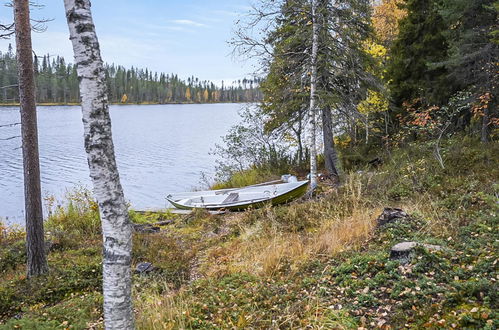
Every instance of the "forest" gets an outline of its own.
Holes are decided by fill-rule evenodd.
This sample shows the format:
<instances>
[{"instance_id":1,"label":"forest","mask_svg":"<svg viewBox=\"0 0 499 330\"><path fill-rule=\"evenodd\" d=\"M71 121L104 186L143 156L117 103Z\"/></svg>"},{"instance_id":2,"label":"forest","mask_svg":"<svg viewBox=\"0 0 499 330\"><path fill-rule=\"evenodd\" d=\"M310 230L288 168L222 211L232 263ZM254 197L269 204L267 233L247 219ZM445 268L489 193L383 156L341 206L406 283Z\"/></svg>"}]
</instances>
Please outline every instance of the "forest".
<instances>
[{"instance_id":1,"label":"forest","mask_svg":"<svg viewBox=\"0 0 499 330\"><path fill-rule=\"evenodd\" d=\"M53 329L392 329L499 329L499 273L498 269L499 215L498 66L499 31L498 0L258 0L235 25L230 43L236 56L257 60L262 77L220 89L192 78L180 83L175 76L105 65L100 56L89 0L64 0L80 86L85 146L93 190L77 187L61 201L48 197L50 216L26 216L26 229L0 224L0 328ZM215 180L205 179L209 189L229 189L201 193L201 206L204 196L240 197L233 188L278 181L287 172L308 183L308 191L301 197L275 206L268 198L261 206L234 213L223 207L213 212L202 206L186 212L134 210L125 199L115 159L107 97L117 102L171 99L186 101L221 99L228 91L248 93L258 101L244 106L241 123L232 127L212 152L218 157ZM37 95L77 98L78 90L63 92L52 78L60 68L74 81L74 67L47 58L35 59ZM30 85L31 70L18 70L22 113L35 112L34 83ZM29 35L29 18L17 15L16 38ZM19 64L31 65L31 48L17 42ZM18 15L29 8L28 0L14 0ZM23 150L36 146L29 137L23 136ZM31 195L41 201L39 187ZM11 51L1 55L14 61ZM25 161L38 152L25 153ZM25 171L25 178L37 171Z\"/></svg>"},{"instance_id":2,"label":"forest","mask_svg":"<svg viewBox=\"0 0 499 330\"><path fill-rule=\"evenodd\" d=\"M498 33L498 1L437 0L378 1L371 5L370 1L352 0L339 7L334 1L317 1L316 21L312 24L310 2L304 1L266 2L247 23L242 23L232 44L242 54L259 58L265 76L260 85L264 97L259 107L248 111L246 122L226 137L227 148L219 148L220 157L226 156L218 173L231 175L230 169L237 172L254 163L262 164L279 161L275 157L287 158L280 164L289 165L291 159L296 164L307 162L311 144L309 136L311 118L317 117L317 127L321 127L323 142L321 151L328 173L337 177L340 166L336 148L346 146L359 151L361 158L373 157L382 145L385 149L412 141L439 140L461 132L479 137L484 143L497 133ZM262 39L245 32L260 25L272 27ZM267 143L252 144L253 135L236 133L256 130ZM231 152L231 145L241 146L241 138L248 147L248 152ZM316 58L312 56L314 44L317 48ZM314 110L310 101L313 93ZM435 150L440 159L438 144Z\"/></svg>"},{"instance_id":3,"label":"forest","mask_svg":"<svg viewBox=\"0 0 499 330\"><path fill-rule=\"evenodd\" d=\"M261 93L258 88L259 78L244 79L217 86L209 81L202 81L194 77L188 77L186 82L174 74L168 74L152 72L147 69L132 68L128 69L114 64L106 64L105 69L110 103L123 104L129 103L137 104L198 103L239 102L255 102L261 99ZM44 55L39 57L35 55L34 60L35 78L37 87L36 94L37 103L46 104L72 104L80 102L80 95L76 68L72 63L67 63L63 57L57 56ZM0 104L11 104L19 102L17 82L17 63L11 45L5 52L0 52Z\"/></svg>"}]
</instances>

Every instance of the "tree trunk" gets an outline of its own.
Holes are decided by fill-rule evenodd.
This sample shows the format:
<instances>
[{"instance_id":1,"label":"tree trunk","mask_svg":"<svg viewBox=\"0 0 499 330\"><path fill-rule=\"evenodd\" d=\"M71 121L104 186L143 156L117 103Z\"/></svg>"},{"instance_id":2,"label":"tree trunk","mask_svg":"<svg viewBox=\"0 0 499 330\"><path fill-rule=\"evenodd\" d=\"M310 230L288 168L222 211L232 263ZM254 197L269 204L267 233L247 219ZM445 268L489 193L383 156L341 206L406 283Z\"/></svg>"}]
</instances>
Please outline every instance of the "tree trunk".
<instances>
[{"instance_id":1,"label":"tree trunk","mask_svg":"<svg viewBox=\"0 0 499 330\"><path fill-rule=\"evenodd\" d=\"M489 142L489 117L489 107L488 107L484 109L483 117L482 117L481 136L481 142L487 143L488 142Z\"/></svg>"},{"instance_id":2,"label":"tree trunk","mask_svg":"<svg viewBox=\"0 0 499 330\"><path fill-rule=\"evenodd\" d=\"M302 137L301 126L300 128L297 132L298 144L298 164L296 165L301 166L303 163L303 146Z\"/></svg>"},{"instance_id":3,"label":"tree trunk","mask_svg":"<svg viewBox=\"0 0 499 330\"><path fill-rule=\"evenodd\" d=\"M74 53L78 76L80 80L81 102L84 128L85 146L95 196L98 202L102 224L103 240L103 285L105 329L134 329L134 321L131 297L131 263L132 229L115 159L111 130L111 123L108 106L108 99L104 69L94 25L91 14L89 0L64 0L68 25Z\"/></svg>"},{"instance_id":4,"label":"tree trunk","mask_svg":"<svg viewBox=\"0 0 499 330\"><path fill-rule=\"evenodd\" d=\"M325 107L322 111L323 140L324 142L324 154L325 164L326 170L330 176L334 176L339 180L338 162L338 158L334 143L334 137L332 127L332 119L331 110L329 107Z\"/></svg>"},{"instance_id":5,"label":"tree trunk","mask_svg":"<svg viewBox=\"0 0 499 330\"><path fill-rule=\"evenodd\" d=\"M15 0L14 7L16 46L16 51L18 65L19 93L21 116L22 147L23 153L25 203L27 261L27 277L39 275L47 272L48 268L45 251L40 176L36 107L35 94L34 71L32 54L31 31L29 4L29 0Z\"/></svg>"},{"instance_id":6,"label":"tree trunk","mask_svg":"<svg viewBox=\"0 0 499 330\"><path fill-rule=\"evenodd\" d=\"M316 16L317 0L311 0L312 22L313 38L312 43L311 66L310 98L309 114L310 138L309 144L310 150L310 192L313 192L317 186L317 158L316 135L316 97L317 75L317 63L318 41L318 35L319 31L318 26L318 21Z\"/></svg>"},{"instance_id":7,"label":"tree trunk","mask_svg":"<svg viewBox=\"0 0 499 330\"><path fill-rule=\"evenodd\" d=\"M365 144L367 145L369 142L369 115L370 114L366 113L365 122Z\"/></svg>"}]
</instances>

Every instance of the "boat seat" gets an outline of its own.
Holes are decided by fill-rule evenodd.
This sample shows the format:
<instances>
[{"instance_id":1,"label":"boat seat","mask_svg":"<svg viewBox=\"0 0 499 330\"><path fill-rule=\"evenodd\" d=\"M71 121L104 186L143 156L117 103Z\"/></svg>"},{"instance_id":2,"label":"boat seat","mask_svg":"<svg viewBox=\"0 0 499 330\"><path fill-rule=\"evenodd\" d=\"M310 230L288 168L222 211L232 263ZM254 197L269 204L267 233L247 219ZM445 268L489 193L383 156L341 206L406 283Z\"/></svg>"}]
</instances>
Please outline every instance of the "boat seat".
<instances>
[{"instance_id":1,"label":"boat seat","mask_svg":"<svg viewBox=\"0 0 499 330\"><path fill-rule=\"evenodd\" d=\"M221 203L224 204L231 203L237 201L239 198L239 194L235 192L233 192L228 195L228 197Z\"/></svg>"}]
</instances>

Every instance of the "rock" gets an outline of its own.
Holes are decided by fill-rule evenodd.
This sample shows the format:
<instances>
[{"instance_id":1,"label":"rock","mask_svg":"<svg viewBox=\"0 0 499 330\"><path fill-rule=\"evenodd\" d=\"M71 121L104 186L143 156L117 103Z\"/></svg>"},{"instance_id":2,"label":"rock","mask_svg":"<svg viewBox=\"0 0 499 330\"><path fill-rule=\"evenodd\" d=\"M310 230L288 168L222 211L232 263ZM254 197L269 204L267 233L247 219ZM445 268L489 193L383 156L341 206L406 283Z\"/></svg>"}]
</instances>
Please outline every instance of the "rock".
<instances>
[{"instance_id":1,"label":"rock","mask_svg":"<svg viewBox=\"0 0 499 330\"><path fill-rule=\"evenodd\" d=\"M160 227L159 226L155 226L148 224L134 224L134 229L136 232L147 233L156 233L160 231Z\"/></svg>"},{"instance_id":2,"label":"rock","mask_svg":"<svg viewBox=\"0 0 499 330\"><path fill-rule=\"evenodd\" d=\"M379 157L377 157L373 159L368 162L368 164L374 167L375 168L376 168L383 164L383 160Z\"/></svg>"},{"instance_id":3,"label":"rock","mask_svg":"<svg viewBox=\"0 0 499 330\"><path fill-rule=\"evenodd\" d=\"M429 250L437 251L442 250L441 246L422 243L414 242L403 242L395 245L391 248L390 255L390 259L395 260L399 260L403 264L407 263L411 260L415 253L414 249L418 246L421 246Z\"/></svg>"},{"instance_id":4,"label":"rock","mask_svg":"<svg viewBox=\"0 0 499 330\"><path fill-rule=\"evenodd\" d=\"M135 271L135 272L139 274L143 274L148 273L154 270L156 268L149 262L144 262L137 264Z\"/></svg>"},{"instance_id":5,"label":"rock","mask_svg":"<svg viewBox=\"0 0 499 330\"><path fill-rule=\"evenodd\" d=\"M385 208L382 213L377 219L377 227L382 226L388 223L390 223L399 219L403 219L408 217L408 214L401 209L397 208Z\"/></svg>"}]
</instances>

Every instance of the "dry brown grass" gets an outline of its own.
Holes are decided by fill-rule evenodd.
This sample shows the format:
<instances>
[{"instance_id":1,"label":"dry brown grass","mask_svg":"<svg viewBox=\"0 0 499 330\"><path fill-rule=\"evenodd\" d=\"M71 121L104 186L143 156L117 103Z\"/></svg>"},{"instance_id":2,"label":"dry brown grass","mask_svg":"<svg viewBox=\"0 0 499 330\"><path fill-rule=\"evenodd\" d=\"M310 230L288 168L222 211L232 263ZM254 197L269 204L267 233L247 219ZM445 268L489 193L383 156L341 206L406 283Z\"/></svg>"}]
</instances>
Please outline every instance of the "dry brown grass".
<instances>
[{"instance_id":1,"label":"dry brown grass","mask_svg":"<svg viewBox=\"0 0 499 330\"><path fill-rule=\"evenodd\" d=\"M173 291L163 282L154 282L156 286L149 285L146 289L136 290L134 300L136 315L136 328L141 329L159 330L168 329L184 329L188 328L184 321L183 317L189 310L189 304L181 298L183 297L182 292ZM158 285L164 285L159 289Z\"/></svg>"},{"instance_id":2,"label":"dry brown grass","mask_svg":"<svg viewBox=\"0 0 499 330\"><path fill-rule=\"evenodd\" d=\"M202 266L202 272L207 276L222 276L230 273L241 272L246 272L258 275L267 275L271 276L281 271L293 274L305 262L315 257L330 256L349 249L357 249L368 238L374 227L376 217L381 211L381 207L375 208L367 204L363 198L365 188L358 175L351 175L340 192L333 192L319 201L311 201L289 205L282 209L268 207L253 214L242 214L239 218L239 237L220 246L215 247L209 250Z\"/></svg>"}]
</instances>

